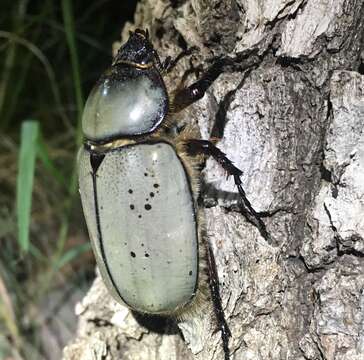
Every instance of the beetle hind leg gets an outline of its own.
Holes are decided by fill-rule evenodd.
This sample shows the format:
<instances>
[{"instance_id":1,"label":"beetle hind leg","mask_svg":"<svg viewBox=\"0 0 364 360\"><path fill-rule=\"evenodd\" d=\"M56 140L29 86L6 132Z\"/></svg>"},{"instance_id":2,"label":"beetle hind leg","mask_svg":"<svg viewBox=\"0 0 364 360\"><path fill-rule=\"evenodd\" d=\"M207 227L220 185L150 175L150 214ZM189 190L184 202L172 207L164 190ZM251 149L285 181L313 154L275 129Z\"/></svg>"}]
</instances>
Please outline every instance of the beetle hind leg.
<instances>
[{"instance_id":1,"label":"beetle hind leg","mask_svg":"<svg viewBox=\"0 0 364 360\"><path fill-rule=\"evenodd\" d=\"M212 249L210 243L206 240L206 247L207 257L209 276L209 282L215 317L217 322L218 328L221 332L221 336L224 354L225 354L225 360L230 360L229 343L229 338L231 337L231 333L225 318L220 295L218 275L215 260Z\"/></svg>"}]
</instances>

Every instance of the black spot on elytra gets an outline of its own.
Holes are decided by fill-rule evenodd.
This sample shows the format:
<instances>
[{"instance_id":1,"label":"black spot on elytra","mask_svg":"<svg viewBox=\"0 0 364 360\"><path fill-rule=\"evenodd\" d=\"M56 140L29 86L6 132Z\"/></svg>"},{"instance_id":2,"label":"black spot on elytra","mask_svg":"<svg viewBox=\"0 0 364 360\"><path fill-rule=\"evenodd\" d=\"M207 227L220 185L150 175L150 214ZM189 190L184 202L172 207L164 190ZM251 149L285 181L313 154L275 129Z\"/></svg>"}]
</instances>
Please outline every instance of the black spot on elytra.
<instances>
[{"instance_id":1,"label":"black spot on elytra","mask_svg":"<svg viewBox=\"0 0 364 360\"><path fill-rule=\"evenodd\" d=\"M131 190L130 188L128 191L129 194L132 194L133 192L132 188Z\"/></svg>"},{"instance_id":2,"label":"black spot on elytra","mask_svg":"<svg viewBox=\"0 0 364 360\"><path fill-rule=\"evenodd\" d=\"M138 215L138 218L142 218L142 215Z\"/></svg>"},{"instance_id":3,"label":"black spot on elytra","mask_svg":"<svg viewBox=\"0 0 364 360\"><path fill-rule=\"evenodd\" d=\"M153 197L156 195L152 192L150 192L150 196Z\"/></svg>"},{"instance_id":4,"label":"black spot on elytra","mask_svg":"<svg viewBox=\"0 0 364 360\"><path fill-rule=\"evenodd\" d=\"M144 173L144 176L147 177L148 175L148 173Z\"/></svg>"},{"instance_id":5,"label":"black spot on elytra","mask_svg":"<svg viewBox=\"0 0 364 360\"><path fill-rule=\"evenodd\" d=\"M134 210L135 206L132 204L130 204L130 209L133 210Z\"/></svg>"},{"instance_id":6,"label":"black spot on elytra","mask_svg":"<svg viewBox=\"0 0 364 360\"><path fill-rule=\"evenodd\" d=\"M147 211L151 210L152 208L153 207L149 204L145 204L145 206L144 206Z\"/></svg>"},{"instance_id":7,"label":"black spot on elytra","mask_svg":"<svg viewBox=\"0 0 364 360\"><path fill-rule=\"evenodd\" d=\"M136 256L136 254L132 251L131 250L130 254L134 259Z\"/></svg>"},{"instance_id":8,"label":"black spot on elytra","mask_svg":"<svg viewBox=\"0 0 364 360\"><path fill-rule=\"evenodd\" d=\"M192 271L193 270L189 271L189 276L192 276Z\"/></svg>"},{"instance_id":9,"label":"black spot on elytra","mask_svg":"<svg viewBox=\"0 0 364 360\"><path fill-rule=\"evenodd\" d=\"M159 188L159 184L157 183L156 183L152 186L155 188Z\"/></svg>"},{"instance_id":10,"label":"black spot on elytra","mask_svg":"<svg viewBox=\"0 0 364 360\"><path fill-rule=\"evenodd\" d=\"M149 257L150 255L147 253L145 253L145 257Z\"/></svg>"},{"instance_id":11,"label":"black spot on elytra","mask_svg":"<svg viewBox=\"0 0 364 360\"><path fill-rule=\"evenodd\" d=\"M144 243L141 243L141 246L144 247Z\"/></svg>"},{"instance_id":12,"label":"black spot on elytra","mask_svg":"<svg viewBox=\"0 0 364 360\"><path fill-rule=\"evenodd\" d=\"M124 242L124 245L127 245L127 242Z\"/></svg>"}]
</instances>

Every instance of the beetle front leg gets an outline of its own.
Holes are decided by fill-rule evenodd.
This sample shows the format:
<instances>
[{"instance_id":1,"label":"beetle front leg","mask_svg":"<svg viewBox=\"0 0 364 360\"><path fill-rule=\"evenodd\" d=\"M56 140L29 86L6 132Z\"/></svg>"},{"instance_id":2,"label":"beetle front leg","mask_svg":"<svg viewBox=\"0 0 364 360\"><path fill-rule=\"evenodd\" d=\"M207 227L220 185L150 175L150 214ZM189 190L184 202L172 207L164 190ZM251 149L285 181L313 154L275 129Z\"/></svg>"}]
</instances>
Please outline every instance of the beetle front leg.
<instances>
[{"instance_id":1,"label":"beetle front leg","mask_svg":"<svg viewBox=\"0 0 364 360\"><path fill-rule=\"evenodd\" d=\"M182 58L189 55L198 48L196 47L192 47L181 51L173 60L171 56L166 57L163 62L161 60L157 51L155 50L154 49L154 54L157 64L158 70L162 73L169 73L177 64Z\"/></svg>"},{"instance_id":2,"label":"beetle front leg","mask_svg":"<svg viewBox=\"0 0 364 360\"><path fill-rule=\"evenodd\" d=\"M171 56L166 57L163 63L159 60L160 71L163 73L168 73L177 65L180 60L186 56L190 55L190 54L198 48L195 47L191 47L180 52L173 60ZM160 57L156 58L159 59L159 58Z\"/></svg>"},{"instance_id":3,"label":"beetle front leg","mask_svg":"<svg viewBox=\"0 0 364 360\"><path fill-rule=\"evenodd\" d=\"M206 140L194 139L186 140L186 146L187 152L191 155L195 155L202 154L207 156L211 156L219 163L229 176L233 176L236 185L241 199L241 210L243 214L249 222L256 226L260 233L266 240L270 240L270 236L263 221L262 220L260 215L255 211L247 197L242 185L241 177L242 171L236 167L234 165L231 160L226 157L226 155L211 142Z\"/></svg>"},{"instance_id":4,"label":"beetle front leg","mask_svg":"<svg viewBox=\"0 0 364 360\"><path fill-rule=\"evenodd\" d=\"M172 102L173 111L177 113L190 105L195 102L202 98L207 90L223 71L225 66L231 64L233 60L227 59L219 59L204 73L200 79L191 85L187 87L177 91Z\"/></svg>"}]
</instances>

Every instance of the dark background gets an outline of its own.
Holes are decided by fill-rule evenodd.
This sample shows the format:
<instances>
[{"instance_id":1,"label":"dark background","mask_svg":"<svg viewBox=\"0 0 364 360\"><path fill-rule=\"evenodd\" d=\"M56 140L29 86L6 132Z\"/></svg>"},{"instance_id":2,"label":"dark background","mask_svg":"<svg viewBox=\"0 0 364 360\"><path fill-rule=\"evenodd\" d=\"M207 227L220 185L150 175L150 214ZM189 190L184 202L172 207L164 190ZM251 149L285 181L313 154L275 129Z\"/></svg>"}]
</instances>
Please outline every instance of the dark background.
<instances>
[{"instance_id":1,"label":"dark background","mask_svg":"<svg viewBox=\"0 0 364 360\"><path fill-rule=\"evenodd\" d=\"M60 359L62 346L71 339L77 326L74 314L74 304L83 296L94 276L94 264L78 196L75 167L75 161L81 138L79 125L84 102L94 83L111 62L112 42L120 40L120 33L126 21L132 21L137 1L52 1L18 1L2 0L0 21L0 234L0 359ZM25 120L31 120L38 125L39 132L37 137L34 179L31 191L32 197L29 226L29 248L24 251L19 240L19 209L16 205L16 199L19 194L19 153L24 139L20 135Z\"/></svg>"}]
</instances>

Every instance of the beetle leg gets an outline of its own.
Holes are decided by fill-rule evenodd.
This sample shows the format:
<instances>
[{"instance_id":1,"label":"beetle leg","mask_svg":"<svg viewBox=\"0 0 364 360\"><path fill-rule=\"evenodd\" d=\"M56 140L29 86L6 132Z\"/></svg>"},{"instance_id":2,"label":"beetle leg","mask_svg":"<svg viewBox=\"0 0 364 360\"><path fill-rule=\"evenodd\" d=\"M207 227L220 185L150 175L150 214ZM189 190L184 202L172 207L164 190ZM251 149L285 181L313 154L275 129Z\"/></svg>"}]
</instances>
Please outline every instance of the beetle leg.
<instances>
[{"instance_id":1,"label":"beetle leg","mask_svg":"<svg viewBox=\"0 0 364 360\"><path fill-rule=\"evenodd\" d=\"M177 64L182 58L191 54L196 50L197 50L197 47L194 46L194 47L189 48L182 51L175 57L177 58L171 59L173 58L169 56L162 62L164 63L160 63L160 71L164 73L169 73Z\"/></svg>"},{"instance_id":2,"label":"beetle leg","mask_svg":"<svg viewBox=\"0 0 364 360\"><path fill-rule=\"evenodd\" d=\"M230 59L219 59L205 72L199 80L189 86L178 91L175 95L173 101L173 108L175 112L179 112L193 103L202 98L207 90L218 77L224 70L224 66L230 63Z\"/></svg>"},{"instance_id":3,"label":"beetle leg","mask_svg":"<svg viewBox=\"0 0 364 360\"><path fill-rule=\"evenodd\" d=\"M265 224L262 220L260 215L255 211L247 197L242 185L241 177L242 171L236 167L234 165L230 159L210 141L197 139L186 140L186 147L188 152L192 155L202 154L213 157L223 168L227 172L228 176L233 176L236 185L241 199L241 210L243 214L249 222L256 226L260 233L267 241L271 238L266 228Z\"/></svg>"},{"instance_id":4,"label":"beetle leg","mask_svg":"<svg viewBox=\"0 0 364 360\"><path fill-rule=\"evenodd\" d=\"M230 57L222 57L216 60L207 70L202 76L201 78L191 85L182 89L177 89L173 101L172 101L174 112L178 112L180 111L202 98L207 90L219 76L219 75L225 71L234 72L232 71L237 71L241 73L250 68L254 68L260 61L260 60L256 53L246 52L247 53L242 53L238 56L234 58Z\"/></svg>"},{"instance_id":5,"label":"beetle leg","mask_svg":"<svg viewBox=\"0 0 364 360\"><path fill-rule=\"evenodd\" d=\"M161 60L156 50L154 50L154 56L157 62L158 70L162 73L168 73L177 65L180 60L186 56L191 54L197 48L194 46L190 48L182 51L177 55L175 59L171 59L173 58L171 56L167 56L164 60L163 63Z\"/></svg>"},{"instance_id":6,"label":"beetle leg","mask_svg":"<svg viewBox=\"0 0 364 360\"><path fill-rule=\"evenodd\" d=\"M206 245L208 266L209 274L209 282L210 288L213 304L214 312L218 325L218 327L221 331L221 337L225 356L225 360L230 360L229 351L229 337L231 337L231 333L226 321L222 307L219 287L219 283L215 260L212 249L210 244L207 240L205 243Z\"/></svg>"},{"instance_id":7,"label":"beetle leg","mask_svg":"<svg viewBox=\"0 0 364 360\"><path fill-rule=\"evenodd\" d=\"M173 60L171 56L166 57L164 61L162 62L156 50L154 50L154 56L156 60L158 69L161 73L169 73L177 64L182 58L190 54L198 48L196 47L192 47L182 51L177 55L175 59L174 58Z\"/></svg>"},{"instance_id":8,"label":"beetle leg","mask_svg":"<svg viewBox=\"0 0 364 360\"><path fill-rule=\"evenodd\" d=\"M175 94L177 94L186 87L185 85L186 81L191 74L195 74L196 78L200 78L199 77L200 72L202 72L202 67L194 67L190 58L190 67L184 73L175 90L174 91L174 95L172 95L171 103L172 113L175 113L180 111L180 107L177 103L177 108L178 109L174 110L175 103L176 105L175 98Z\"/></svg>"}]
</instances>

